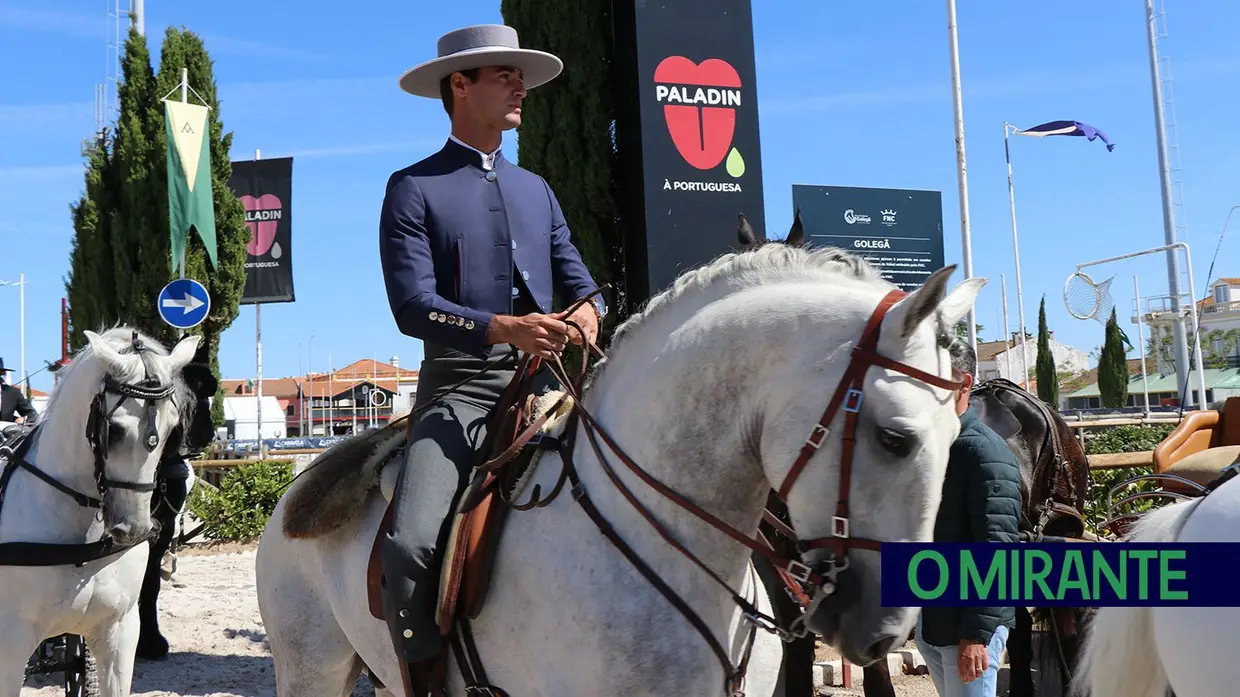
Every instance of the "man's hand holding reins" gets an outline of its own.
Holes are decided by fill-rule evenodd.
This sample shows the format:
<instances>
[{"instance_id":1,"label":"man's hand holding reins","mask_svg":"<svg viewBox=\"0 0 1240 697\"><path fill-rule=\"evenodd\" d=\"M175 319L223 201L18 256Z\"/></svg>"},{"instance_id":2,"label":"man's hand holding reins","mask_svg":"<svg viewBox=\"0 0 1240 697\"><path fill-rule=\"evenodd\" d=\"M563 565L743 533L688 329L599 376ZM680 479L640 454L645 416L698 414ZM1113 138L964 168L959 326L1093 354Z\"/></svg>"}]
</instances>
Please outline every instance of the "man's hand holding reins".
<instances>
[{"instance_id":1,"label":"man's hand holding reins","mask_svg":"<svg viewBox=\"0 0 1240 697\"><path fill-rule=\"evenodd\" d=\"M570 316L563 312L555 313L551 316L561 320L575 324L581 327L589 343L595 343L599 332L599 316L597 311L591 303L582 303ZM580 346L584 345L582 338L575 327L569 324L570 340L573 344Z\"/></svg>"},{"instance_id":2,"label":"man's hand holding reins","mask_svg":"<svg viewBox=\"0 0 1240 697\"><path fill-rule=\"evenodd\" d=\"M520 316L498 315L493 318L488 329L487 339L490 344L509 343L526 353L549 359L560 353L568 342L570 329L557 315L547 315L534 313Z\"/></svg>"}]
</instances>

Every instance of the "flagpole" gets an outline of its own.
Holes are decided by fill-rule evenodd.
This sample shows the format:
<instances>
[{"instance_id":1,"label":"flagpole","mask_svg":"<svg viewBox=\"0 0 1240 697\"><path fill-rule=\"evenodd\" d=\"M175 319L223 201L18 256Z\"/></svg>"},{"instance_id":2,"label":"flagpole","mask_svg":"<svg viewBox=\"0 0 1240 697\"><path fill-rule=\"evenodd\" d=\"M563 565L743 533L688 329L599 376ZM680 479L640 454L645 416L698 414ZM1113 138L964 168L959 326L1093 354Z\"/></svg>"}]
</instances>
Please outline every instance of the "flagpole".
<instances>
[{"instance_id":1,"label":"flagpole","mask_svg":"<svg viewBox=\"0 0 1240 697\"><path fill-rule=\"evenodd\" d=\"M1023 370L1021 385L1028 391L1028 363L1025 343L1026 339L1026 328L1023 307L1023 293L1021 267L1019 252L1018 235L1014 199L1014 192L1012 170L1010 159L1009 130L1010 126L1005 120L1004 125L1004 140L1009 196L1013 245L1016 273L1017 297L1022 371Z\"/></svg>"},{"instance_id":2,"label":"flagpole","mask_svg":"<svg viewBox=\"0 0 1240 697\"><path fill-rule=\"evenodd\" d=\"M968 201L965 143L957 29L957 24L955 0L947 0L947 6L951 76L953 91L958 188L961 228L963 270L966 279L972 278L972 256ZM977 350L976 309L971 305L967 320L970 346L975 355Z\"/></svg>"},{"instance_id":3,"label":"flagpole","mask_svg":"<svg viewBox=\"0 0 1240 697\"><path fill-rule=\"evenodd\" d=\"M1139 345L1138 343L1138 349L1140 353L1144 399L1145 415L1148 416L1150 412L1147 369L1145 357L1146 350L1144 345L1142 307L1138 278L1135 274L1133 278L1134 284L1134 298L1136 303Z\"/></svg>"},{"instance_id":4,"label":"flagpole","mask_svg":"<svg viewBox=\"0 0 1240 697\"><path fill-rule=\"evenodd\" d=\"M185 268L186 262L186 256L188 245L188 235L185 243L182 247L178 261L179 279L186 279L186 274ZM181 83L180 87L181 93L181 100L183 103L188 102L188 70L186 66L181 69ZM170 142L167 147L174 147ZM184 336L184 330L180 333Z\"/></svg>"},{"instance_id":5,"label":"flagpole","mask_svg":"<svg viewBox=\"0 0 1240 697\"><path fill-rule=\"evenodd\" d=\"M1008 315L1006 291L1006 275L1001 273L1001 296L1004 337L1005 345L1010 339L1010 333L1008 319ZM1009 379L1013 376L1011 350L1012 346L1008 346L1004 352L1006 357L1007 369L1007 374Z\"/></svg>"}]
</instances>

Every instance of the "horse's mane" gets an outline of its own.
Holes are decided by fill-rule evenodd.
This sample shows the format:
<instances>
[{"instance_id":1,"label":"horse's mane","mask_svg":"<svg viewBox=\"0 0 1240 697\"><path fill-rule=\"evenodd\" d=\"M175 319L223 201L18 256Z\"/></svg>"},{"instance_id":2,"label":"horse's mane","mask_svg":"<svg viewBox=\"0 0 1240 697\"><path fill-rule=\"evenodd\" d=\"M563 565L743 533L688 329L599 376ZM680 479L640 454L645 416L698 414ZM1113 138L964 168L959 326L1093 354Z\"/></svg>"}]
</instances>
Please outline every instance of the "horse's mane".
<instances>
[{"instance_id":1,"label":"horse's mane","mask_svg":"<svg viewBox=\"0 0 1240 697\"><path fill-rule=\"evenodd\" d=\"M750 251L723 254L707 264L683 273L666 289L656 294L615 330L611 347L618 347L653 319L662 316L668 308L690 293L709 289L721 283L731 285L733 292L771 281L792 281L805 280L838 281L842 279L863 282L885 291L896 287L881 277L878 271L861 257L833 247L809 249L779 244L767 244Z\"/></svg>"},{"instance_id":2,"label":"horse's mane","mask_svg":"<svg viewBox=\"0 0 1240 697\"><path fill-rule=\"evenodd\" d=\"M49 422L58 417L60 412L76 409L85 409L99 387L92 379L89 394L72 394L82 387L76 384L82 372L90 369L82 366L92 365L102 379L103 368L97 361L86 360L94 357L93 350L88 342L59 373L57 383L50 393L45 410L39 421ZM180 425L185 426L192 417L196 398L180 373L171 374L163 362L150 361L145 359L113 377L121 383L133 383L144 379L146 370L162 384L174 384L173 400L178 408ZM109 329L98 332L99 336L122 355L130 355L134 353L132 342L134 328L117 325ZM138 336L148 353L163 357L170 355L168 349L159 341L138 330Z\"/></svg>"}]
</instances>

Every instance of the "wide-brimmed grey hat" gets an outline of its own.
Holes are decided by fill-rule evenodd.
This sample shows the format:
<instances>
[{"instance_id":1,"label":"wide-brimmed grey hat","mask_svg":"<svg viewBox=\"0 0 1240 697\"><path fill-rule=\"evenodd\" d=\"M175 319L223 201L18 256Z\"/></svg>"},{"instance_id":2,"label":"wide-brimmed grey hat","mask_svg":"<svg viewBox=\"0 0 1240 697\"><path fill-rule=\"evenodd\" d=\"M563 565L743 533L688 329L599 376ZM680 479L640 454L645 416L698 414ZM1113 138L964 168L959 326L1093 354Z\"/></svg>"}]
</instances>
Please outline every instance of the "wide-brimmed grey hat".
<instances>
[{"instance_id":1,"label":"wide-brimmed grey hat","mask_svg":"<svg viewBox=\"0 0 1240 697\"><path fill-rule=\"evenodd\" d=\"M440 98L440 82L454 72L480 67L504 65L513 66L522 72L526 89L532 89L550 81L559 75L563 68L563 63L557 56L541 51L520 48L516 29L505 25L474 25L447 33L437 41L438 57L417 65L401 75L399 82L401 89L413 95L436 99Z\"/></svg>"}]
</instances>

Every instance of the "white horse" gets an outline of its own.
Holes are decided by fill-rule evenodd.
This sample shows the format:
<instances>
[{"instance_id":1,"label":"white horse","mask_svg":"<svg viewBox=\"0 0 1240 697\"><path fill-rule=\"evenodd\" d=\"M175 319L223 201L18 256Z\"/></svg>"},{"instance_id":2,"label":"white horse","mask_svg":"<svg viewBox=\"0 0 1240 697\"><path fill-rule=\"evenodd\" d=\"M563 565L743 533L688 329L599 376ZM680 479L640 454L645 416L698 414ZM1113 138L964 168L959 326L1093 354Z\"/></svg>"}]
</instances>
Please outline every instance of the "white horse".
<instances>
[{"instance_id":1,"label":"white horse","mask_svg":"<svg viewBox=\"0 0 1240 697\"><path fill-rule=\"evenodd\" d=\"M850 491L840 492L843 411L824 430L816 427L853 357L853 348L880 302L895 289L860 259L832 249L813 251L772 244L754 251L727 255L684 275L620 328L582 399L584 407L649 475L746 536L755 536L770 490L779 489L803 450L813 455L786 497L794 528L802 539L831 535L839 494L850 500L853 538L899 541L930 540L951 443L960 429L949 391L892 370L860 364L864 400L856 419ZM579 423L572 455L582 490L623 540L701 618L732 664L726 668L700 632L603 535L566 487L548 507L508 515L485 608L470 625L489 683L513 695L718 695L748 647L754 629L727 591L657 534L610 480ZM278 697L348 694L363 665L387 687L381 694L400 694L401 672L388 630L368 612L365 570L394 476L391 467L376 476L374 468L312 467L292 485L275 509L257 551L257 584L261 614L273 654ZM847 552L848 570L818 592L806 626L839 645L850 660L867 666L909 635L917 609L880 606L878 554L861 548ZM887 311L875 351L937 377L950 375L947 341L952 327L970 308L985 280L972 279L946 294L949 266ZM771 607L751 563L751 551L655 490L603 447L615 475L667 530L731 588L768 615ZM757 631L742 695L771 696L778 678L783 645L775 634ZM524 489L552 490L561 470L559 454L546 453ZM804 555L811 568L832 575L827 548ZM456 661L449 663L449 694L464 694ZM318 529L318 536L288 537L289 526ZM289 520L317 514L322 521Z\"/></svg>"},{"instance_id":2,"label":"white horse","mask_svg":"<svg viewBox=\"0 0 1240 697\"><path fill-rule=\"evenodd\" d=\"M1240 634L1240 607L1104 607L1099 609L1087 629L1074 687L1078 693L1096 697L1164 697L1171 692L1177 697L1216 697L1236 694L1240 679L1240 664L1233 651ZM1137 521L1126 541L1173 543L1240 542L1240 477L1234 477L1203 498L1171 504L1145 514Z\"/></svg>"},{"instance_id":3,"label":"white horse","mask_svg":"<svg viewBox=\"0 0 1240 697\"><path fill-rule=\"evenodd\" d=\"M181 370L193 357L200 337L186 337L169 353L160 343L122 326L100 334L86 331L89 344L65 367L34 432L13 452L6 452L12 470L0 497L0 692L16 696L20 693L26 662L44 639L62 634L83 635L95 659L101 697L122 697L129 694L139 625L137 607L149 546L145 541L152 531L150 500L156 466L170 430L186 416L183 409L193 399L180 378Z\"/></svg>"}]
</instances>

